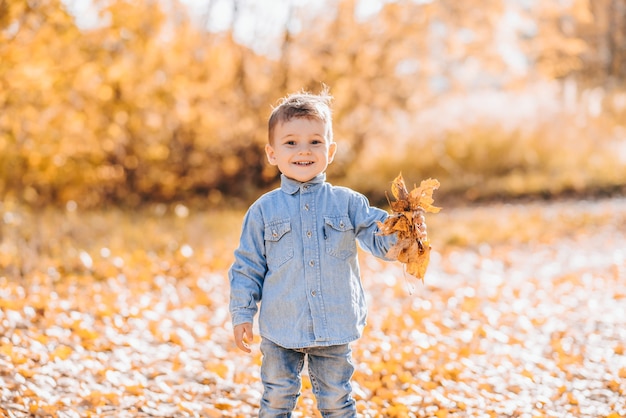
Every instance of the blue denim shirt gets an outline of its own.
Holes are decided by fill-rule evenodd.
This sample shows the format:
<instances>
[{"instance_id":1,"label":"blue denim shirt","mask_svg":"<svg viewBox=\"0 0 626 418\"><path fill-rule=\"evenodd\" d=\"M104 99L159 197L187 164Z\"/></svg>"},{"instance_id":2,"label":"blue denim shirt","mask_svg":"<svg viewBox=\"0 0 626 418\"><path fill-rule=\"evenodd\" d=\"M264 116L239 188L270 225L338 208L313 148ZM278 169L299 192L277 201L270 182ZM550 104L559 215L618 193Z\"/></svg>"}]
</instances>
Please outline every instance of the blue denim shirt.
<instances>
[{"instance_id":1,"label":"blue denim shirt","mask_svg":"<svg viewBox=\"0 0 626 418\"><path fill-rule=\"evenodd\" d=\"M260 302L259 329L262 336L285 348L297 348L343 344L359 338L365 325L367 309L359 271L356 241L367 251L380 258L387 259L385 254L396 241L396 235L384 236L378 234L377 221L384 221L388 215L386 211L370 206L365 196L345 187L333 186L325 181L325 174L321 174L304 184L282 175L281 187L262 196L250 207L244 218L240 243L235 253L235 260L229 271L231 292L230 307L233 325L252 322Z\"/></svg>"}]
</instances>

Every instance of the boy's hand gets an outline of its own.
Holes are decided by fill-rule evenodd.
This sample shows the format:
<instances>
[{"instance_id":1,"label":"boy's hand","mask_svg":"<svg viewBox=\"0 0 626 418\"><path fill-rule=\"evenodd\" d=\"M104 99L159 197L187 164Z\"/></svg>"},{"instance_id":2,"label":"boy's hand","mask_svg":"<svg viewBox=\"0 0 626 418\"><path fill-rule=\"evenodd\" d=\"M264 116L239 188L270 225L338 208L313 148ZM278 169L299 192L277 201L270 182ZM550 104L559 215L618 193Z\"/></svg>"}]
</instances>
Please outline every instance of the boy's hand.
<instances>
[{"instance_id":1,"label":"boy's hand","mask_svg":"<svg viewBox=\"0 0 626 418\"><path fill-rule=\"evenodd\" d=\"M253 340L253 336L252 323L242 323L234 327L234 336L235 342L238 348L247 353L251 353L250 344Z\"/></svg>"},{"instance_id":2,"label":"boy's hand","mask_svg":"<svg viewBox=\"0 0 626 418\"><path fill-rule=\"evenodd\" d=\"M425 222L424 210L420 208L416 209L418 210L413 211L412 217L413 219L413 223L417 232L419 239L423 240L427 238L427 226Z\"/></svg>"}]
</instances>

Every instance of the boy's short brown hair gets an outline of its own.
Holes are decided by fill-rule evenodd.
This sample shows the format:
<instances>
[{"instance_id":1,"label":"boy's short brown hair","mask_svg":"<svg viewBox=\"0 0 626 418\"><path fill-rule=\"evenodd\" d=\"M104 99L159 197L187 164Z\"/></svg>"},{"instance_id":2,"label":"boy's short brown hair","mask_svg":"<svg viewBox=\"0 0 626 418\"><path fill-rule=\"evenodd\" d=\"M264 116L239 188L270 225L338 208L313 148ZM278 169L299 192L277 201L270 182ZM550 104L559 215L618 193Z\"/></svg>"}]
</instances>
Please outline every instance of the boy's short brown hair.
<instances>
[{"instance_id":1,"label":"boy's short brown hair","mask_svg":"<svg viewBox=\"0 0 626 418\"><path fill-rule=\"evenodd\" d=\"M314 94L304 91L291 94L281 99L278 105L273 109L268 122L268 142L273 145L273 136L275 127L280 123L284 123L294 118L305 118L318 120L326 123L326 138L329 142L333 142L332 115L330 105L332 98L327 87L325 85L323 89L319 94Z\"/></svg>"}]
</instances>

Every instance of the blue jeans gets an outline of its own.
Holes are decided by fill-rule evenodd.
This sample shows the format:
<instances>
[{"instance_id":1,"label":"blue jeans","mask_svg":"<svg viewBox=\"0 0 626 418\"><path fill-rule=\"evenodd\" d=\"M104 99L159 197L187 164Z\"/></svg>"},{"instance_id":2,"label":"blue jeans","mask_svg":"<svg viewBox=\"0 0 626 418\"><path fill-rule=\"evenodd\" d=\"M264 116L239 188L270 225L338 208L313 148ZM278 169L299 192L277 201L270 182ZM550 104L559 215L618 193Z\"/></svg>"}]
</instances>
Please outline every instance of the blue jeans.
<instances>
[{"instance_id":1,"label":"blue jeans","mask_svg":"<svg viewBox=\"0 0 626 418\"><path fill-rule=\"evenodd\" d=\"M324 347L313 347L298 349L287 349L277 345L263 337L260 348L263 355L261 370L261 377L264 388L259 414L259 418L274 417L290 417L300 395L301 383L301 372L304 366L305 356L308 356L308 369L313 391L316 397L318 408L323 417L356 417L356 405L351 395L352 389L350 381L354 371L354 367L351 360L351 347L347 344Z\"/></svg>"}]
</instances>

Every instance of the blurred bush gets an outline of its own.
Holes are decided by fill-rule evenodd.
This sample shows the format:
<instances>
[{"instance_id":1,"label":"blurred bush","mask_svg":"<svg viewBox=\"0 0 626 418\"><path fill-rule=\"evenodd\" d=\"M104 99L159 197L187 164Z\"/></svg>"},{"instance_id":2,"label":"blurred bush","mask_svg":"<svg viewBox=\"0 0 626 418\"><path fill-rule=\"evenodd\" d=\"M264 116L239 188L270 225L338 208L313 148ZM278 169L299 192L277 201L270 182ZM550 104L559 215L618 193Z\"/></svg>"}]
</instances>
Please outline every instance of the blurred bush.
<instances>
[{"instance_id":1,"label":"blurred bush","mask_svg":"<svg viewBox=\"0 0 626 418\"><path fill-rule=\"evenodd\" d=\"M436 177L442 184L438 195L464 201L567 196L578 197L608 195L623 195L626 191L626 128L622 121L626 121L626 93L613 93L603 99L604 113L594 116L589 113L587 100L580 100L581 107L569 111L560 107L553 109L543 108L530 119L509 117L504 120L498 116L481 119L479 110L473 113L479 119L474 122L461 121L434 128L429 119L416 123L423 128L395 146L384 146L370 143L369 159L359 170L349 173L346 181L378 201L383 199L383 192L389 189L389 179L401 169L406 179L412 179L417 183L426 177ZM495 103L505 109L514 108L521 98L505 93L504 101ZM497 109L491 109L488 113L497 115ZM532 91L524 94L532 96Z\"/></svg>"}]
</instances>

